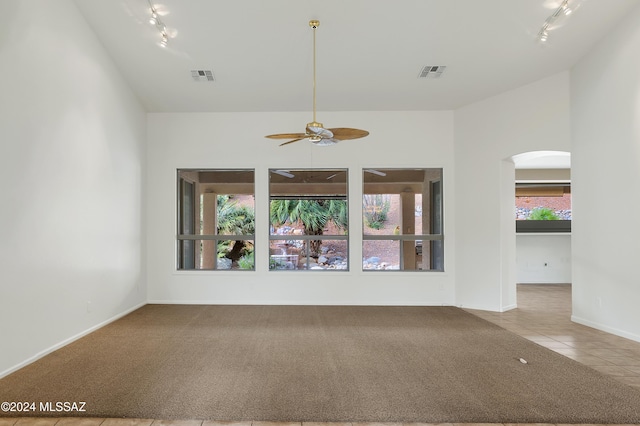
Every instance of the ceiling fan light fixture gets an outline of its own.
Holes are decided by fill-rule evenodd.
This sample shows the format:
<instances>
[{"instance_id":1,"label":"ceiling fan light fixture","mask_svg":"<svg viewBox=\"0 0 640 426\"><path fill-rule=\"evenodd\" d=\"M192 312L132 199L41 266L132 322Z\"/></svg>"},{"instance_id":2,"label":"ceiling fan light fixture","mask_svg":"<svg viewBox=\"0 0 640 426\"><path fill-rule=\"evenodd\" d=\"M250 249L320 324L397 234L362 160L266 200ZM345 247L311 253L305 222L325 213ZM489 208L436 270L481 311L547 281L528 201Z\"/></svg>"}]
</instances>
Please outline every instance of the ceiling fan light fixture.
<instances>
[{"instance_id":1,"label":"ceiling fan light fixture","mask_svg":"<svg viewBox=\"0 0 640 426\"><path fill-rule=\"evenodd\" d=\"M332 138L326 138L318 137L318 139L317 140L311 137L309 139L314 145L319 146L329 146L337 144L337 140Z\"/></svg>"}]
</instances>

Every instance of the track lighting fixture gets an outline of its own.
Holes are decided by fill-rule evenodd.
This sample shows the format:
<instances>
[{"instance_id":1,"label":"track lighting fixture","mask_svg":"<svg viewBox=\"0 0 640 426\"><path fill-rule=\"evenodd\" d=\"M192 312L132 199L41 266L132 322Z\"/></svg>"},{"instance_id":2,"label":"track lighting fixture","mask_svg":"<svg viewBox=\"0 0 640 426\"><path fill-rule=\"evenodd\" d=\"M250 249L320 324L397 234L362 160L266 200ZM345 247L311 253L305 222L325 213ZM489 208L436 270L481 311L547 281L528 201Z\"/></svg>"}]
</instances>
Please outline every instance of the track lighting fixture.
<instances>
[{"instance_id":1,"label":"track lighting fixture","mask_svg":"<svg viewBox=\"0 0 640 426\"><path fill-rule=\"evenodd\" d=\"M553 25L559 17L563 16L567 16L571 14L573 10L569 5L569 0L563 0L560 5L545 21L537 36L538 41L543 43L547 41L549 36L549 30L553 29Z\"/></svg>"},{"instance_id":2,"label":"track lighting fixture","mask_svg":"<svg viewBox=\"0 0 640 426\"><path fill-rule=\"evenodd\" d=\"M158 12L157 8L152 4L150 0L149 1L150 13L149 24L154 25L160 34L161 39L158 44L162 47L167 47L169 39L169 34L166 26L162 21Z\"/></svg>"}]
</instances>

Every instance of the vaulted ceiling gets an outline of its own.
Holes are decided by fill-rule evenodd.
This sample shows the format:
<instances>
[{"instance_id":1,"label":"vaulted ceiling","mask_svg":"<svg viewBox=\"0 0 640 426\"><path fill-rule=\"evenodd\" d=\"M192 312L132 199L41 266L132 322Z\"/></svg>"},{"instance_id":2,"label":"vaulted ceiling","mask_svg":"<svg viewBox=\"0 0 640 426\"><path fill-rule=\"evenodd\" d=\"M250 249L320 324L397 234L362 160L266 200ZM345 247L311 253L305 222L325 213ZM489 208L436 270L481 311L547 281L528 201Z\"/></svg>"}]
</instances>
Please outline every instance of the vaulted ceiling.
<instances>
[{"instance_id":1,"label":"vaulted ceiling","mask_svg":"<svg viewBox=\"0 0 640 426\"><path fill-rule=\"evenodd\" d=\"M163 0L151 3L157 8L170 36L167 47L159 47L160 35L158 29L149 23L150 7L148 0L76 0L81 11L147 110L153 112L311 111L312 107L313 58L312 51L313 30L307 25L310 19L320 20L317 36L317 107L319 111L380 110L432 110L453 109L532 82L570 68L632 9L640 5L640 0L569 0L574 13L556 20L545 44L538 42L536 37L545 21L560 4L560 0ZM424 66L447 66L440 78L417 78ZM214 82L195 82L191 70L212 70Z\"/></svg>"}]
</instances>

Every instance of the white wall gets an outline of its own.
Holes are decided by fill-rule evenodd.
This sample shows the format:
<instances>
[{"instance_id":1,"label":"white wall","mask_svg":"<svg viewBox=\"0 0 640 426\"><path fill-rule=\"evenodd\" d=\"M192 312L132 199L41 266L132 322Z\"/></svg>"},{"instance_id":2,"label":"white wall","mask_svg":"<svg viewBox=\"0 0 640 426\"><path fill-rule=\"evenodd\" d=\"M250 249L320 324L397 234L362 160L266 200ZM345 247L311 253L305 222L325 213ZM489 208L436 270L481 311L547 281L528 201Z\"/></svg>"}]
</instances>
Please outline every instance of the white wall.
<instances>
[{"instance_id":1,"label":"white wall","mask_svg":"<svg viewBox=\"0 0 640 426\"><path fill-rule=\"evenodd\" d=\"M537 234L532 233L528 234L516 234L516 282L520 284L546 284L571 283L571 234Z\"/></svg>"},{"instance_id":2,"label":"white wall","mask_svg":"<svg viewBox=\"0 0 640 426\"><path fill-rule=\"evenodd\" d=\"M142 259L142 200L146 122L144 112L73 3L68 0L0 1L0 166L1 222L4 230L0 242L0 342L0 376L4 375L78 335L136 306L145 300L145 280Z\"/></svg>"},{"instance_id":3,"label":"white wall","mask_svg":"<svg viewBox=\"0 0 640 426\"><path fill-rule=\"evenodd\" d=\"M465 307L501 311L516 307L515 280L514 182L515 178L514 164L509 159L514 155L530 151L551 150L570 151L569 72L564 72L534 83L461 108L455 111L455 139L456 191L455 195L456 211L456 303Z\"/></svg>"},{"instance_id":4,"label":"white wall","mask_svg":"<svg viewBox=\"0 0 640 426\"><path fill-rule=\"evenodd\" d=\"M571 71L572 132L573 136L572 156L573 245L573 319L578 322L640 341L640 271L639 267L640 243L640 222L636 219L640 208L640 75L640 8L639 6L587 55Z\"/></svg>"},{"instance_id":5,"label":"white wall","mask_svg":"<svg viewBox=\"0 0 640 426\"><path fill-rule=\"evenodd\" d=\"M318 112L318 119L330 127L355 127L369 130L371 134L367 138L343 142L331 147L316 147L305 141L279 148L279 142L263 138L266 134L301 131L311 118L310 113L228 113L196 114L149 114L148 177L148 277L150 302L185 303L309 304L450 305L454 303L454 227L453 112ZM444 168L445 248L445 272L361 272L361 231L362 167L440 167ZM268 271L268 171L270 167L286 169L300 167L330 167L349 168L350 222L350 252L351 268L350 272ZM176 169L181 168L256 168L256 271L175 271L176 199Z\"/></svg>"}]
</instances>

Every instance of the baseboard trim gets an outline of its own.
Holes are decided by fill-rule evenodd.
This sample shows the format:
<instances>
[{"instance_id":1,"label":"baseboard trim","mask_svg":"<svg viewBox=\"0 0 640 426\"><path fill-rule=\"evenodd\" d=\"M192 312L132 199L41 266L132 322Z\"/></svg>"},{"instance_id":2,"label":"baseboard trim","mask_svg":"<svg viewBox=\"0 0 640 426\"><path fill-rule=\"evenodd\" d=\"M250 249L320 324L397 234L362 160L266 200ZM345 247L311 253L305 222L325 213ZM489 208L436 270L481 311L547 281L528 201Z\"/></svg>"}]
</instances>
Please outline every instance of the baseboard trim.
<instances>
[{"instance_id":1,"label":"baseboard trim","mask_svg":"<svg viewBox=\"0 0 640 426\"><path fill-rule=\"evenodd\" d=\"M504 306L502 307L500 312L506 312L517 308L517 304L512 304L510 305Z\"/></svg>"},{"instance_id":2,"label":"baseboard trim","mask_svg":"<svg viewBox=\"0 0 640 426\"><path fill-rule=\"evenodd\" d=\"M169 305L221 305L219 306L232 305L261 306L391 306L414 306L418 307L455 306L451 303L440 302L436 301L432 302L417 303L414 301L400 302L396 301L387 303L382 303L379 301L363 301L325 302L317 302L305 300L301 301L266 300L258 301L236 300L168 300L157 299L153 300L148 300L146 304Z\"/></svg>"},{"instance_id":3,"label":"baseboard trim","mask_svg":"<svg viewBox=\"0 0 640 426\"><path fill-rule=\"evenodd\" d=\"M612 327L601 324L573 315L572 314L571 319L574 322L596 329L621 337L635 341L640 342L640 335L635 334L631 333Z\"/></svg>"},{"instance_id":4,"label":"baseboard trim","mask_svg":"<svg viewBox=\"0 0 640 426\"><path fill-rule=\"evenodd\" d=\"M125 311L114 316L93 326L88 329L74 335L38 353L22 362L1 372L0 373L0 379L26 366L51 353L85 336L105 326L146 305L148 302L142 302Z\"/></svg>"},{"instance_id":5,"label":"baseboard trim","mask_svg":"<svg viewBox=\"0 0 640 426\"><path fill-rule=\"evenodd\" d=\"M457 304L453 306L455 306L462 309L477 310L481 311L494 312L501 312L500 308L497 308L485 306L466 304Z\"/></svg>"}]
</instances>

